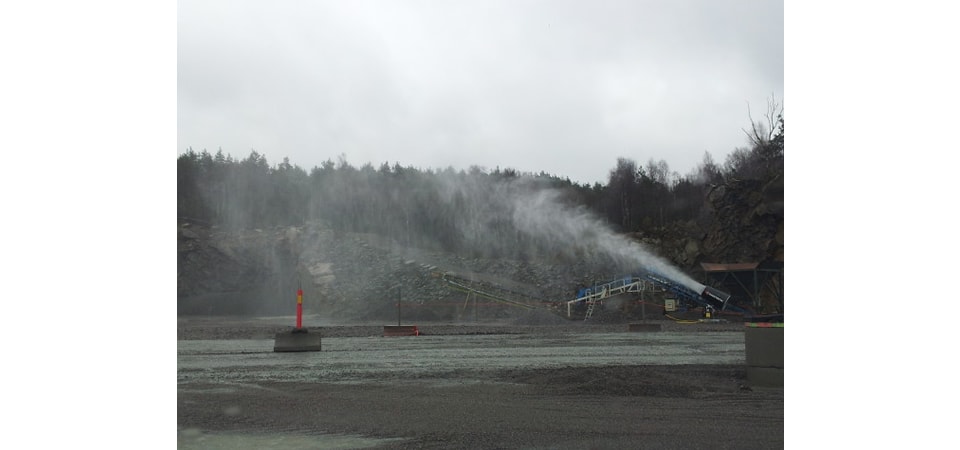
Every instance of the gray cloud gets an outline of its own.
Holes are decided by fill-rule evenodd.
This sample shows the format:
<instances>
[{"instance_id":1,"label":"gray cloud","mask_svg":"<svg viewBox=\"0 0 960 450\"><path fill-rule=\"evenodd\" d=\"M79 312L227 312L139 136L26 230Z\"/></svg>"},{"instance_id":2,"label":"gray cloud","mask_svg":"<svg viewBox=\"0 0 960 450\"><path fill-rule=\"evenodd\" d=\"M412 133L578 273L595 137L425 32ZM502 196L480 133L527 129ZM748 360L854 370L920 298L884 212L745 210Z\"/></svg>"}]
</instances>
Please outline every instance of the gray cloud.
<instances>
[{"instance_id":1,"label":"gray cloud","mask_svg":"<svg viewBox=\"0 0 960 450\"><path fill-rule=\"evenodd\" d=\"M649 158L664 159L681 175L694 167L708 150L719 162L735 147L744 145L748 102L757 116L770 96L783 97L783 6L781 2L705 1L677 2L486 1L443 2L388 1L267 2L181 1L178 12L178 153L188 148L225 151L242 158L253 148L275 163L285 156L306 169L344 153L352 164L392 162L424 168L511 167L524 171L544 171L583 182L604 181L620 155L645 163Z\"/></svg>"}]
</instances>

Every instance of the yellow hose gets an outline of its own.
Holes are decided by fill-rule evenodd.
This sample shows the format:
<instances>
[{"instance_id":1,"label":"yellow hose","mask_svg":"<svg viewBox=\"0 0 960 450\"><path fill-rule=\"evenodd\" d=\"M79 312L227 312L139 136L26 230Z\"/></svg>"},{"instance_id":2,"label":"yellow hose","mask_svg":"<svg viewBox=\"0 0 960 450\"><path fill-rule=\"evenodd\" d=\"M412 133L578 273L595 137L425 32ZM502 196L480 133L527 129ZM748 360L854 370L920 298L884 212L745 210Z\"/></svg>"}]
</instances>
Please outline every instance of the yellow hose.
<instances>
[{"instance_id":1,"label":"yellow hose","mask_svg":"<svg viewBox=\"0 0 960 450\"><path fill-rule=\"evenodd\" d=\"M693 321L689 320L682 320L674 317L670 315L666 314L665 316L673 320L678 323L685 324L695 324L700 322L696 320Z\"/></svg>"}]
</instances>

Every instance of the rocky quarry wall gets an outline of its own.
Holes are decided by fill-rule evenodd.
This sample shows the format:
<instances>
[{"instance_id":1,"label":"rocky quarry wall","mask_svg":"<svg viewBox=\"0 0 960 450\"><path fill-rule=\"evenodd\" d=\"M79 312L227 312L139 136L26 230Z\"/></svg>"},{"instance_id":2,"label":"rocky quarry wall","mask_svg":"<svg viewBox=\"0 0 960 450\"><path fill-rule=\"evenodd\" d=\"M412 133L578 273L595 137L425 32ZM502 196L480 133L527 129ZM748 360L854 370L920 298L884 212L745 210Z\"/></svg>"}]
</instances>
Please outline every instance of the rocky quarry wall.
<instances>
[{"instance_id":1,"label":"rocky quarry wall","mask_svg":"<svg viewBox=\"0 0 960 450\"><path fill-rule=\"evenodd\" d=\"M465 315L466 295L443 280L444 273L493 285L548 302L570 300L578 288L624 274L608 261L566 260L523 261L466 257L435 250L408 248L378 236L353 233L339 233L314 222L302 226L229 232L181 218L178 222L178 315L288 315L294 312L296 289L304 289L304 311L347 320L395 320L398 296L409 307L403 316L444 319ZM713 187L705 198L708 214L699 220L673 224L629 235L699 280L699 262L784 262L783 183L781 178L768 182L744 180ZM429 302L432 308L415 308Z\"/></svg>"}]
</instances>

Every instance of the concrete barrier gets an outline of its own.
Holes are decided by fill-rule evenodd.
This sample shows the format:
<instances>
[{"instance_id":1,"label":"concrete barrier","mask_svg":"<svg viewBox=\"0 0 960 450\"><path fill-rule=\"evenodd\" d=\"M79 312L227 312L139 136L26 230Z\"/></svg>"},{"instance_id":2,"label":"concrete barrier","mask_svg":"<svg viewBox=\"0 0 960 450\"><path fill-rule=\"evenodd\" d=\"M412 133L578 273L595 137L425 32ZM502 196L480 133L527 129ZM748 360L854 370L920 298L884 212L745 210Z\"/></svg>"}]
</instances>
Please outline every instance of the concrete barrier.
<instances>
[{"instance_id":1,"label":"concrete barrier","mask_svg":"<svg viewBox=\"0 0 960 450\"><path fill-rule=\"evenodd\" d=\"M745 321L745 346L748 383L753 386L770 387L783 387L784 353L784 330L783 319L781 315L774 321Z\"/></svg>"},{"instance_id":2,"label":"concrete barrier","mask_svg":"<svg viewBox=\"0 0 960 450\"><path fill-rule=\"evenodd\" d=\"M419 331L417 326L383 326L383 336L387 337L396 336L419 336Z\"/></svg>"},{"instance_id":3,"label":"concrete barrier","mask_svg":"<svg viewBox=\"0 0 960 450\"><path fill-rule=\"evenodd\" d=\"M295 328L291 331L278 333L275 336L274 352L294 352L321 351L321 334L318 332L309 333L306 328Z\"/></svg>"}]
</instances>

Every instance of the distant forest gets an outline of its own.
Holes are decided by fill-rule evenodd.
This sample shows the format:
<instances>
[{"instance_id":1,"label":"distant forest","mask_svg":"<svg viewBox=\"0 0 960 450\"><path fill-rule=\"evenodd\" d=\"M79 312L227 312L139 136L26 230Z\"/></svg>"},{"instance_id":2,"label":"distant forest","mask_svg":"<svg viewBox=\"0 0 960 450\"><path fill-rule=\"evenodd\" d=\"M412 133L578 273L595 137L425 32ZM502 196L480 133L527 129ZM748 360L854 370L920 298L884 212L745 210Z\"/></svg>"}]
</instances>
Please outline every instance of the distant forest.
<instances>
[{"instance_id":1,"label":"distant forest","mask_svg":"<svg viewBox=\"0 0 960 450\"><path fill-rule=\"evenodd\" d=\"M230 230L300 225L317 220L338 231L374 233L414 245L423 245L426 241L452 251L461 250L463 229L458 223L464 216L476 221L485 211L465 211L479 208L462 198L464 191L450 192L449 186L471 186L475 191L496 195L495 186L520 179L529 180L537 188L552 188L563 192L562 199L566 206L592 212L617 232L649 231L679 221L709 221L711 213L706 206L705 197L711 186L742 179L769 180L783 175L784 133L782 110L770 109L763 124L754 122L751 130L745 130L751 144L733 151L722 164L715 163L709 153L705 153L702 162L690 173L683 175L671 171L666 161L650 159L644 166L624 156L618 159L605 184L584 185L547 173L522 173L509 168L488 170L478 167L457 171L453 169L423 169L385 163L376 168L372 163L355 168L341 155L336 162L329 160L307 171L285 159L274 166L255 150L242 160L221 152L195 151L191 148L179 156L177 162L177 217ZM511 230L500 230L510 236Z\"/></svg>"}]
</instances>

